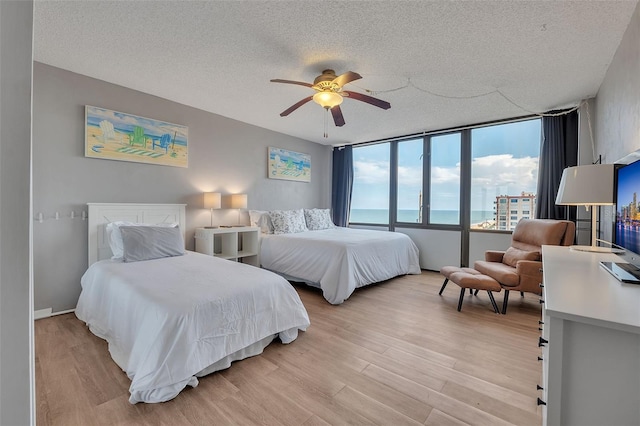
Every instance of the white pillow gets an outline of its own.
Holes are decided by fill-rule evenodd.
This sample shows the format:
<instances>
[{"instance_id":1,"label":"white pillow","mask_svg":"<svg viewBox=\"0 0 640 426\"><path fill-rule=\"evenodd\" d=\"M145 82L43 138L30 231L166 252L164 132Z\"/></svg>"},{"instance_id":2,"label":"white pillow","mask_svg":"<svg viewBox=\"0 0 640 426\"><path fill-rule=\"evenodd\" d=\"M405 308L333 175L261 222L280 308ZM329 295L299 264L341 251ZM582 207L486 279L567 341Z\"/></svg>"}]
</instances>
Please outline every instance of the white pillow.
<instances>
[{"instance_id":1,"label":"white pillow","mask_svg":"<svg viewBox=\"0 0 640 426\"><path fill-rule=\"evenodd\" d=\"M122 236L123 242L123 262L133 262L163 258L167 257L180 256L185 254L184 242L181 230L177 227L155 226L120 226L119 230Z\"/></svg>"},{"instance_id":2,"label":"white pillow","mask_svg":"<svg viewBox=\"0 0 640 426\"><path fill-rule=\"evenodd\" d=\"M119 228L121 226L150 226L173 227L178 227L178 223L163 223L153 224L137 223L125 221L115 221L107 224L106 227L107 240L112 252L112 260L123 260L123 242L122 235Z\"/></svg>"},{"instance_id":3,"label":"white pillow","mask_svg":"<svg viewBox=\"0 0 640 426\"><path fill-rule=\"evenodd\" d=\"M273 234L273 227L270 216L268 211L250 210L249 213L251 226L255 226L260 227L262 233L269 234Z\"/></svg>"},{"instance_id":4,"label":"white pillow","mask_svg":"<svg viewBox=\"0 0 640 426\"><path fill-rule=\"evenodd\" d=\"M325 229L336 228L331 218L330 211L329 209L304 209L304 213L305 217L306 225L309 230L321 230Z\"/></svg>"},{"instance_id":5,"label":"white pillow","mask_svg":"<svg viewBox=\"0 0 640 426\"><path fill-rule=\"evenodd\" d=\"M297 210L280 210L270 211L269 215L273 224L274 234L282 234L303 232L308 230L306 226L303 209L299 209Z\"/></svg>"}]
</instances>

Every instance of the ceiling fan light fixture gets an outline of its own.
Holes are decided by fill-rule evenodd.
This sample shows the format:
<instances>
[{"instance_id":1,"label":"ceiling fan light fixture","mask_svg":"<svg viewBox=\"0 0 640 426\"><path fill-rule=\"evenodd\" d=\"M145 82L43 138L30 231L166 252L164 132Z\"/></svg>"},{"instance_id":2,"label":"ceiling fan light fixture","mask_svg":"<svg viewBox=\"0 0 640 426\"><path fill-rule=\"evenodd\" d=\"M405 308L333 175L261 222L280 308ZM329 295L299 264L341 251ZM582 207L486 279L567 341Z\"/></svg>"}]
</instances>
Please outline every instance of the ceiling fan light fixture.
<instances>
[{"instance_id":1,"label":"ceiling fan light fixture","mask_svg":"<svg viewBox=\"0 0 640 426\"><path fill-rule=\"evenodd\" d=\"M313 101L320 105L326 109L330 109L336 106L341 104L343 101L343 97L339 93L327 91L321 91L313 95Z\"/></svg>"}]
</instances>

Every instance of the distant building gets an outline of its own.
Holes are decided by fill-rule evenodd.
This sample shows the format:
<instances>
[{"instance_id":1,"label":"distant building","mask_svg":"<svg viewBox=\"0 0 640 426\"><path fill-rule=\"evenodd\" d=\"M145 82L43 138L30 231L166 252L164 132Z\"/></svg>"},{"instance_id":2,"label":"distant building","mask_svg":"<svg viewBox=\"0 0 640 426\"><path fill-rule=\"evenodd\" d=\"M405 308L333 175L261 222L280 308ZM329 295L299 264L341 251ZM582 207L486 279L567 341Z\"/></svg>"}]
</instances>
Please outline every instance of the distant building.
<instances>
[{"instance_id":1,"label":"distant building","mask_svg":"<svg viewBox=\"0 0 640 426\"><path fill-rule=\"evenodd\" d=\"M520 219L527 218L534 218L536 203L536 195L532 193L528 193L522 192L521 195L514 196L510 195L503 195L497 196L494 203L496 230L513 230Z\"/></svg>"}]
</instances>

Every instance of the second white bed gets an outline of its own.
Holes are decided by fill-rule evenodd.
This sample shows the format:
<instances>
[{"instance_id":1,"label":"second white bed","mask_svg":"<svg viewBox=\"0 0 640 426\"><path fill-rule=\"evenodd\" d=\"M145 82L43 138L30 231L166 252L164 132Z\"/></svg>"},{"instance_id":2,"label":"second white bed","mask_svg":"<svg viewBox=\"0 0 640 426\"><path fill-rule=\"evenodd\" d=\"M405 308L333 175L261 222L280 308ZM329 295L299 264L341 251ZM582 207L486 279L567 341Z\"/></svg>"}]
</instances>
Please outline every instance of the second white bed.
<instances>
[{"instance_id":1,"label":"second white bed","mask_svg":"<svg viewBox=\"0 0 640 426\"><path fill-rule=\"evenodd\" d=\"M399 233L335 227L337 228L278 235L264 234L261 239L260 259L262 267L280 274L293 281L301 281L321 288L325 299L333 304L340 304L350 296L356 288L406 274L420 274L418 249L407 235Z\"/></svg>"}]
</instances>

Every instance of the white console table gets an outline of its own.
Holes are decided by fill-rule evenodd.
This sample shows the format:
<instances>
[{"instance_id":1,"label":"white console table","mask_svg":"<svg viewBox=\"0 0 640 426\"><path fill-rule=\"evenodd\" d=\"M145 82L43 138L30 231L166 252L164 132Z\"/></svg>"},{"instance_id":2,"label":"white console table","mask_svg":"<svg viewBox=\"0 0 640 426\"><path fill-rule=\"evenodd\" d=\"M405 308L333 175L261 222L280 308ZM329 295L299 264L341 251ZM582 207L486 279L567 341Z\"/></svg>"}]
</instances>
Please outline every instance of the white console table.
<instances>
[{"instance_id":1,"label":"white console table","mask_svg":"<svg viewBox=\"0 0 640 426\"><path fill-rule=\"evenodd\" d=\"M543 246L544 281L542 338L549 342L541 341L543 370L541 398L547 405L542 408L543 425L581 426L598 425L640 425L640 286L620 282L599 266L599 261L622 261L615 255L572 251L565 247Z\"/></svg>"}]
</instances>

